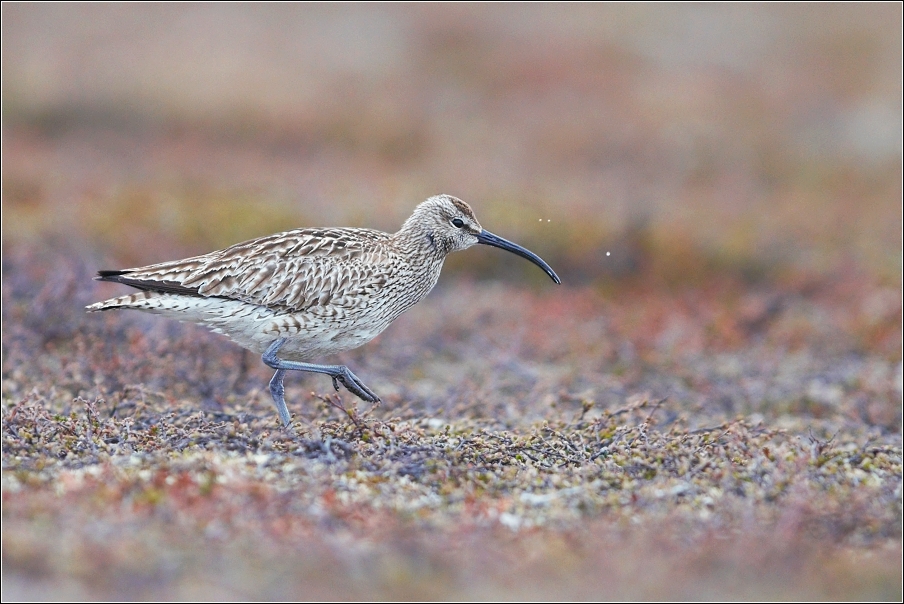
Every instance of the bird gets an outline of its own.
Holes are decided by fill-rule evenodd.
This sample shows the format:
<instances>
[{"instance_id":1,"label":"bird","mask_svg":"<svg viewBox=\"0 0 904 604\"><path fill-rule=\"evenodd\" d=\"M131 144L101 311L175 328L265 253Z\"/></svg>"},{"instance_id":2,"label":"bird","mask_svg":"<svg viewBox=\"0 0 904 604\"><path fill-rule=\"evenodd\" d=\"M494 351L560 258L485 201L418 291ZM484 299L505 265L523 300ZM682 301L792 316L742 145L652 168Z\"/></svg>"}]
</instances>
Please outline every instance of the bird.
<instances>
[{"instance_id":1,"label":"bird","mask_svg":"<svg viewBox=\"0 0 904 604\"><path fill-rule=\"evenodd\" d=\"M553 269L535 253L482 228L470 206L452 195L440 194L422 201L394 235L369 228L300 228L242 242L217 251L184 259L119 270L100 270L94 280L118 283L140 290L86 306L87 312L133 309L204 326L261 356L263 363L275 370L268 388L283 426L289 427L292 421L285 400L284 378L288 370L329 375L337 392L341 385L365 402L378 403L381 399L345 365L316 364L321 359L362 346L384 331L395 319L425 297L437 283L446 256L479 243L503 249L538 265L557 285L562 282Z\"/></svg>"}]
</instances>

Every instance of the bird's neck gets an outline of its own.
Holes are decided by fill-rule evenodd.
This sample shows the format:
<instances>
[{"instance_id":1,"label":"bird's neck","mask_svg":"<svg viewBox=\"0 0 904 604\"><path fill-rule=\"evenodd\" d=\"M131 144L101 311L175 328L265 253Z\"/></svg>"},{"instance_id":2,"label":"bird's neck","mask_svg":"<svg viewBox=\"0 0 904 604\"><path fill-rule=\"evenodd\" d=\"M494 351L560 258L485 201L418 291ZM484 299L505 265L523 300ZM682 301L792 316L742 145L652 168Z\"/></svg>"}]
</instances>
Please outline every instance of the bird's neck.
<instances>
[{"instance_id":1,"label":"bird's neck","mask_svg":"<svg viewBox=\"0 0 904 604\"><path fill-rule=\"evenodd\" d=\"M393 235L390 244L395 252L408 266L399 272L409 274L410 281L405 285L408 292L408 303L400 312L414 304L428 294L438 281L446 255L440 248L438 240L430 236L422 230L407 229L403 229Z\"/></svg>"},{"instance_id":2,"label":"bird's neck","mask_svg":"<svg viewBox=\"0 0 904 604\"><path fill-rule=\"evenodd\" d=\"M430 266L437 265L441 266L449 250L444 249L443 242L429 231L422 228L414 228L406 222L400 230L392 236L394 247L403 255L409 258L412 264L422 264Z\"/></svg>"}]
</instances>

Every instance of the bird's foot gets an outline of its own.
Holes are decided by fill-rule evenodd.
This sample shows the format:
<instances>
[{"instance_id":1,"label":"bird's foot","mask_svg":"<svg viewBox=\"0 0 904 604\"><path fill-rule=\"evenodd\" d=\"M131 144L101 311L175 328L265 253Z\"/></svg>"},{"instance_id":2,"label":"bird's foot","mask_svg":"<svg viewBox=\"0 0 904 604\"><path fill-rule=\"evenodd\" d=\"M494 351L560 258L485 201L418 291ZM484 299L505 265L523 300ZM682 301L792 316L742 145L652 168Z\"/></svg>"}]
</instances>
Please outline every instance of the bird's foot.
<instances>
[{"instance_id":1,"label":"bird's foot","mask_svg":"<svg viewBox=\"0 0 904 604\"><path fill-rule=\"evenodd\" d=\"M338 391L337 382L341 383L347 389L361 399L367 402L374 403L379 402L380 398L371 390L352 372L346 366L342 366L339 374L332 376L334 385Z\"/></svg>"}]
</instances>

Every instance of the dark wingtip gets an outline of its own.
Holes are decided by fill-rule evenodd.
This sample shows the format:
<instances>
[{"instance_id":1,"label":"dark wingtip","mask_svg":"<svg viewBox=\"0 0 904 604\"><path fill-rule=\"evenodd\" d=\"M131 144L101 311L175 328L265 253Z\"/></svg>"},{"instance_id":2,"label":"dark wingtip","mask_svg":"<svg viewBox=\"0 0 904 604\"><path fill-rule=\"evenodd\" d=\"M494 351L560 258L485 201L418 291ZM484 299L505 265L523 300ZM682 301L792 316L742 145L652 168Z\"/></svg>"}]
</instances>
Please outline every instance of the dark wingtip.
<instances>
[{"instance_id":1,"label":"dark wingtip","mask_svg":"<svg viewBox=\"0 0 904 604\"><path fill-rule=\"evenodd\" d=\"M128 271L122 270L99 270L97 274L94 278L95 280L104 281L118 281L117 277L127 274Z\"/></svg>"},{"instance_id":2,"label":"dark wingtip","mask_svg":"<svg viewBox=\"0 0 904 604\"><path fill-rule=\"evenodd\" d=\"M134 274L135 270L99 270L94 279L100 281L119 283L145 291L151 291L203 297L199 292L197 287L187 287L177 282L163 280L159 281L146 279L138 279L128 276Z\"/></svg>"}]
</instances>

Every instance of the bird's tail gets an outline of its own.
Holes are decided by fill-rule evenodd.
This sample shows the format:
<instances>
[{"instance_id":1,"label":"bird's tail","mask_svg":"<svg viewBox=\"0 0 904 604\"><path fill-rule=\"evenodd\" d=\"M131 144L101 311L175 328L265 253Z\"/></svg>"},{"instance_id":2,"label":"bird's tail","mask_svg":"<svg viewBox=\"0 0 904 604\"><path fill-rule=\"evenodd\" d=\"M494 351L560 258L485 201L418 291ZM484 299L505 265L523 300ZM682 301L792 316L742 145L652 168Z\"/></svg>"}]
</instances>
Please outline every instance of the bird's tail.
<instances>
[{"instance_id":1,"label":"bird's tail","mask_svg":"<svg viewBox=\"0 0 904 604\"><path fill-rule=\"evenodd\" d=\"M125 295L89 305L85 308L89 312L94 312L125 308L143 310L151 310L159 306L157 299L160 296L154 292L146 291L142 291L131 294Z\"/></svg>"}]
</instances>

